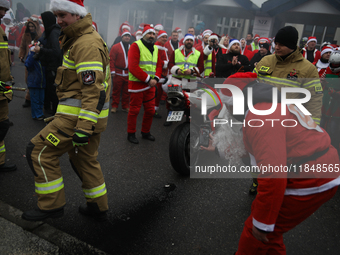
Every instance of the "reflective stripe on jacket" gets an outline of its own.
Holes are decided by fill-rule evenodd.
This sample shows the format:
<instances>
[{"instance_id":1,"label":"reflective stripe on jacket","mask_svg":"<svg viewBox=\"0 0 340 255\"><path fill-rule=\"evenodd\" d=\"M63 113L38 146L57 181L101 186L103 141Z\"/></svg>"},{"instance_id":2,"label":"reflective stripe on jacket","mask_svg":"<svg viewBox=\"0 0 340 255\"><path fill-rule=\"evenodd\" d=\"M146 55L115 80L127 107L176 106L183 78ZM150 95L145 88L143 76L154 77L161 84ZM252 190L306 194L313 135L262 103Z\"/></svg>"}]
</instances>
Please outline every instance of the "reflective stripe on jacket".
<instances>
[{"instance_id":1,"label":"reflective stripe on jacket","mask_svg":"<svg viewBox=\"0 0 340 255\"><path fill-rule=\"evenodd\" d=\"M198 61L201 54L201 52L197 50L194 50L193 54L190 54L189 57L185 57L179 48L174 52L175 56L175 65L179 67L181 69L190 69L197 66ZM196 78L190 75L173 75L173 77L178 78L184 78L192 80L196 79Z\"/></svg>"},{"instance_id":2,"label":"reflective stripe on jacket","mask_svg":"<svg viewBox=\"0 0 340 255\"><path fill-rule=\"evenodd\" d=\"M309 90L311 94L311 98L308 103L303 104L312 115L313 120L318 124L320 124L322 100L323 92L318 73L316 67L303 57L299 48L283 60L281 57L275 54L266 56L258 63L254 69L258 76L258 81L270 84L281 90L282 87L287 87L304 88ZM286 98L304 98L305 95L297 93L289 93Z\"/></svg>"},{"instance_id":3,"label":"reflective stripe on jacket","mask_svg":"<svg viewBox=\"0 0 340 255\"><path fill-rule=\"evenodd\" d=\"M139 40L135 42L138 45L140 53L140 58L139 65L142 70L153 78L155 77L158 57L158 50L157 46L154 45L154 50L152 55L151 53L143 43L141 40ZM129 80L132 81L143 82L145 81L141 81L134 76L130 71L129 73Z\"/></svg>"}]
</instances>

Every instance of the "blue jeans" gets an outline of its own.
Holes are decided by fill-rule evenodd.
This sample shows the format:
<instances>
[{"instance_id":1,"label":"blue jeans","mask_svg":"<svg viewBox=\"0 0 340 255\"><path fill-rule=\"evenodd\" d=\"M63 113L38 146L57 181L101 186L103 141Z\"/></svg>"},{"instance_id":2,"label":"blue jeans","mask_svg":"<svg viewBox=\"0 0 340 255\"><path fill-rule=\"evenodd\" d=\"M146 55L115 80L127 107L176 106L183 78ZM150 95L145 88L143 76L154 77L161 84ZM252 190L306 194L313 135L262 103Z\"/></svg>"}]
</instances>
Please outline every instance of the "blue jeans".
<instances>
[{"instance_id":1,"label":"blue jeans","mask_svg":"<svg viewBox=\"0 0 340 255\"><path fill-rule=\"evenodd\" d=\"M44 115L43 112L44 103L45 89L35 88L29 88L31 100L31 110L32 118L38 118Z\"/></svg>"}]
</instances>

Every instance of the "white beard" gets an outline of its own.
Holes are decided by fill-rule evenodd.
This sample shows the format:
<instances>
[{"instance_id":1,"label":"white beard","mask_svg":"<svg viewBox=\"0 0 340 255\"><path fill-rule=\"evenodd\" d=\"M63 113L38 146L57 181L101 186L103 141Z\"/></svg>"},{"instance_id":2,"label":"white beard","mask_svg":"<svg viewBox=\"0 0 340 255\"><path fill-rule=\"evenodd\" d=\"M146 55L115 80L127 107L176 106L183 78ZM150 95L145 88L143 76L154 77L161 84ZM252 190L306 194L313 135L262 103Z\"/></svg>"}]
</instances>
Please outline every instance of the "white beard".
<instances>
[{"instance_id":1,"label":"white beard","mask_svg":"<svg viewBox=\"0 0 340 255\"><path fill-rule=\"evenodd\" d=\"M142 35L136 35L136 39L137 41L141 39L142 37Z\"/></svg>"},{"instance_id":2,"label":"white beard","mask_svg":"<svg viewBox=\"0 0 340 255\"><path fill-rule=\"evenodd\" d=\"M233 123L238 122L230 113L229 111L226 111L226 115L222 118L228 120L228 124L218 125L215 131L213 142L213 146L214 144L222 157L223 155L225 159L229 161L229 164L237 166L242 164L242 156L247 155L243 141L243 137L242 126L241 124L236 124L231 127L229 123L232 119ZM232 106L232 97L224 96L220 93L222 101Z\"/></svg>"}]
</instances>

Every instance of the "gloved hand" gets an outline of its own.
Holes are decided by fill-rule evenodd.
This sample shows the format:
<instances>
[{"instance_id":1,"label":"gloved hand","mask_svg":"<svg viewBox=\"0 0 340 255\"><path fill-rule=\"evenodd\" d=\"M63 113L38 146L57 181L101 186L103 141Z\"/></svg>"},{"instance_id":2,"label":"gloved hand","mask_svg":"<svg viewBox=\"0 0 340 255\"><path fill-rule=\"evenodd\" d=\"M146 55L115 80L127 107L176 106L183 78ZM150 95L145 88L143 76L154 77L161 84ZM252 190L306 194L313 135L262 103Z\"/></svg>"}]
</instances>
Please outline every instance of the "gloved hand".
<instances>
[{"instance_id":1,"label":"gloved hand","mask_svg":"<svg viewBox=\"0 0 340 255\"><path fill-rule=\"evenodd\" d=\"M90 144L89 143L90 138L86 135L81 133L75 132L75 134L73 136L73 140L72 142L74 147L78 147L88 145L86 144Z\"/></svg>"},{"instance_id":2,"label":"gloved hand","mask_svg":"<svg viewBox=\"0 0 340 255\"><path fill-rule=\"evenodd\" d=\"M5 83L1 81L0 82L0 91L6 92L7 91L11 89L11 86L10 86Z\"/></svg>"}]
</instances>

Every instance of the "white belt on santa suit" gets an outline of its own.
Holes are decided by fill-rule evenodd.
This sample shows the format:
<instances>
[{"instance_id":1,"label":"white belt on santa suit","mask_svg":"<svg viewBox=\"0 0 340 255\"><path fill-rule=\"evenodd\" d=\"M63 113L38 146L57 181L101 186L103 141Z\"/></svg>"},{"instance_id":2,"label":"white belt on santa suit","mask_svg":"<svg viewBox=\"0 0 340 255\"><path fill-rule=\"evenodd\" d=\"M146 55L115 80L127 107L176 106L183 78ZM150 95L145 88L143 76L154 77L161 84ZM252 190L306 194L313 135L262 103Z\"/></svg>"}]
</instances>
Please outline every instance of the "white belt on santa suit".
<instances>
[{"instance_id":1,"label":"white belt on santa suit","mask_svg":"<svg viewBox=\"0 0 340 255\"><path fill-rule=\"evenodd\" d=\"M182 89L192 90L193 89L197 89L197 80L195 79L190 79L182 78L180 79L173 77L172 76L170 84L174 84L181 85L182 87Z\"/></svg>"}]
</instances>

